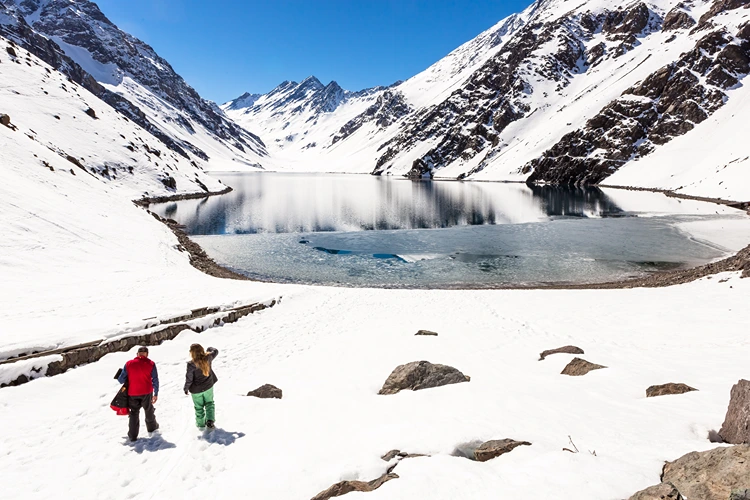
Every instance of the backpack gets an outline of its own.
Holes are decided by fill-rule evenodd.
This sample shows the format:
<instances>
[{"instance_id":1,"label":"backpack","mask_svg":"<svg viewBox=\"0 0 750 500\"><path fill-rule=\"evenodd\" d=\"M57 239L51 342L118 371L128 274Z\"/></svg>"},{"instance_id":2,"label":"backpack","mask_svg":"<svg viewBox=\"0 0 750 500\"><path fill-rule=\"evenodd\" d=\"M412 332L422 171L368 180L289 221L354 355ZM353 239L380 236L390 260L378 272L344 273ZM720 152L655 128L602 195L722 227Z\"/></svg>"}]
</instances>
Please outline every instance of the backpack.
<instances>
[{"instance_id":1,"label":"backpack","mask_svg":"<svg viewBox=\"0 0 750 500\"><path fill-rule=\"evenodd\" d=\"M111 403L110 408L115 411L117 415L128 415L128 386L127 381L118 391ZM119 368L114 378L118 379L122 371L122 368Z\"/></svg>"}]
</instances>

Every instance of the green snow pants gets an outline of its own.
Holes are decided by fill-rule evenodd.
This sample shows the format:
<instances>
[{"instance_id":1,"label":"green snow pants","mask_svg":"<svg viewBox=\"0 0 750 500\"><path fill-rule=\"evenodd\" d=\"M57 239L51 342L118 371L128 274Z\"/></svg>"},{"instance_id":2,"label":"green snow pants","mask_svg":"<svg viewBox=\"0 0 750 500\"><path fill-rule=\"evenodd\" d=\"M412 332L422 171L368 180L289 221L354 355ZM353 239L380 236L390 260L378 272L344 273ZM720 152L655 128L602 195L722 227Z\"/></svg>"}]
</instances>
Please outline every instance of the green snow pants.
<instances>
[{"instance_id":1,"label":"green snow pants","mask_svg":"<svg viewBox=\"0 0 750 500\"><path fill-rule=\"evenodd\" d=\"M199 427L205 427L207 420L215 421L215 407L213 393L213 387L201 393L192 394L192 398L194 405L196 421L196 425Z\"/></svg>"}]
</instances>

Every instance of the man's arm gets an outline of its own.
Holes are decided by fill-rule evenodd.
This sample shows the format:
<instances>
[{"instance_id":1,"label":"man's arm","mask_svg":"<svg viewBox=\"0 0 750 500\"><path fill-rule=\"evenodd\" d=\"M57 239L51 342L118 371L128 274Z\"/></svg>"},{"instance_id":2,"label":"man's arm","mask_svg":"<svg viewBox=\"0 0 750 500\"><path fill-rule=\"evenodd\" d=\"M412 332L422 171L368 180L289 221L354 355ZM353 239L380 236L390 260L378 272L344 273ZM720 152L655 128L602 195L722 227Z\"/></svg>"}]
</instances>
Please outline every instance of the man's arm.
<instances>
[{"instance_id":1,"label":"man's arm","mask_svg":"<svg viewBox=\"0 0 750 500\"><path fill-rule=\"evenodd\" d=\"M124 366L117 380L121 384L125 384L127 380L127 373L126 366Z\"/></svg>"},{"instance_id":2,"label":"man's arm","mask_svg":"<svg viewBox=\"0 0 750 500\"><path fill-rule=\"evenodd\" d=\"M154 392L154 397L158 397L159 385L158 373L157 371L156 364L154 364L151 375L153 388Z\"/></svg>"}]
</instances>

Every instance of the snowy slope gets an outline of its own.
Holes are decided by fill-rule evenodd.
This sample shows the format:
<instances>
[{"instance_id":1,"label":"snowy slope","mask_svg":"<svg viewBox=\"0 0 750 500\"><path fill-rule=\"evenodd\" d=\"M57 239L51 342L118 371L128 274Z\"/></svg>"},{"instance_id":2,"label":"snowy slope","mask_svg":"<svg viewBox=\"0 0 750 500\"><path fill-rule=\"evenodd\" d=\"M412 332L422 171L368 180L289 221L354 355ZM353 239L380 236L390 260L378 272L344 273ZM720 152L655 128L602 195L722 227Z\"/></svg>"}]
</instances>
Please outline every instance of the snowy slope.
<instances>
[{"instance_id":1,"label":"snowy slope","mask_svg":"<svg viewBox=\"0 0 750 500\"><path fill-rule=\"evenodd\" d=\"M119 330L117 324L149 317L166 308L165 313L210 305L217 295L226 298L232 284L225 287L188 267L186 255L174 249L178 242L170 232L130 201L139 197L222 190L224 186L95 97L23 49L0 37L0 113L10 116L10 126L0 125L0 210L1 214L0 274L3 287L0 313L3 335L2 352L92 340L107 332ZM144 294L141 288L159 290L157 294ZM179 277L169 276L176 268L182 271ZM193 287L202 282L203 292ZM91 107L95 118L85 112Z\"/></svg>"},{"instance_id":2,"label":"snowy slope","mask_svg":"<svg viewBox=\"0 0 750 500\"><path fill-rule=\"evenodd\" d=\"M215 104L204 100L148 45L120 30L105 17L94 3L84 0L3 0L2 5L7 20L1 24L21 23L38 33L56 42L68 56L90 74L106 89L128 101L129 105L138 107L131 114L130 118L145 122L154 127L153 134L160 137L166 145L183 156L202 164L211 164L213 168L228 168L238 165L248 168L260 168L259 161L267 154L260 138L238 126L226 117Z\"/></svg>"}]
</instances>

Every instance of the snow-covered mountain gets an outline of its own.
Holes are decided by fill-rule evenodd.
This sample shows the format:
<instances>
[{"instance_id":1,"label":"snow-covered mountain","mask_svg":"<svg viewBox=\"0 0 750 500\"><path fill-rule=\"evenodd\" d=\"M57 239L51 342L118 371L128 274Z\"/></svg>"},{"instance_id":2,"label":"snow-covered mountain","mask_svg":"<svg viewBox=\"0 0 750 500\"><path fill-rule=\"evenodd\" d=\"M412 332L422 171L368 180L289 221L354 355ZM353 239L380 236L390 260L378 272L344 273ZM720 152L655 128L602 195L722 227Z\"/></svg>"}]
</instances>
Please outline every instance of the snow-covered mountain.
<instances>
[{"instance_id":1,"label":"snow-covered mountain","mask_svg":"<svg viewBox=\"0 0 750 500\"><path fill-rule=\"evenodd\" d=\"M150 46L120 30L105 17L95 3L84 0L1 0L0 5L0 33L57 67L62 66L63 71L162 141L168 148L193 161L210 164L215 169L230 169L240 164L246 167L260 167L259 161L267 154L260 138L229 120L215 104L201 98ZM53 41L80 69L70 70L71 64L59 60L47 40Z\"/></svg>"},{"instance_id":2,"label":"snow-covered mountain","mask_svg":"<svg viewBox=\"0 0 750 500\"><path fill-rule=\"evenodd\" d=\"M229 117L269 138L272 163L281 169L352 171L391 174L412 173L462 179L517 180L563 184L609 183L672 189L711 196L747 198L750 192L734 182L750 165L743 141L736 139L750 113L744 79L750 69L750 13L747 0L637 1L627 4L610 0L539 0L521 13L507 18L423 72L398 85L359 94L336 91L335 81L325 87L312 77L299 84L286 82L267 95L246 95L223 106ZM718 152L709 147L708 137L726 140ZM331 97L329 106L314 106L326 90Z\"/></svg>"}]
</instances>

